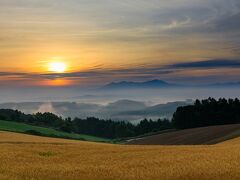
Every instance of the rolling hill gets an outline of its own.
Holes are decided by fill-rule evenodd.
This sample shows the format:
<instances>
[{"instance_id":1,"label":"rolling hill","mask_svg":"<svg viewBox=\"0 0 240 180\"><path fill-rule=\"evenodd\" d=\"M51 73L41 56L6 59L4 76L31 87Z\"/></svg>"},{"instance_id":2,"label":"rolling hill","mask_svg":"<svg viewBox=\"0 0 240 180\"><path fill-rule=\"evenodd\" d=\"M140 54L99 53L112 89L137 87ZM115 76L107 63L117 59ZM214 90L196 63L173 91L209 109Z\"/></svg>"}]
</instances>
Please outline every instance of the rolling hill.
<instances>
[{"instance_id":1,"label":"rolling hill","mask_svg":"<svg viewBox=\"0 0 240 180\"><path fill-rule=\"evenodd\" d=\"M214 144L231 138L240 136L240 124L236 124L232 125L228 125L214 126L198 128L182 130L172 132L168 132L160 134L144 137L134 139L130 139L127 143L127 144L138 145L195 145L210 144Z\"/></svg>"},{"instance_id":2,"label":"rolling hill","mask_svg":"<svg viewBox=\"0 0 240 180\"><path fill-rule=\"evenodd\" d=\"M5 131L17 132L29 134L33 134L42 136L53 137L71 139L82 140L98 142L110 142L112 141L107 139L86 135L77 134L71 133L67 133L55 130L54 129L41 127L29 125L21 123L5 121L0 120L0 130Z\"/></svg>"},{"instance_id":3,"label":"rolling hill","mask_svg":"<svg viewBox=\"0 0 240 180\"><path fill-rule=\"evenodd\" d=\"M235 139L211 146L206 145L198 146L143 146L119 145L69 140L43 137L0 131L0 179L80 179L109 179L186 179L239 179L240 175L239 167L240 163L240 138Z\"/></svg>"}]
</instances>

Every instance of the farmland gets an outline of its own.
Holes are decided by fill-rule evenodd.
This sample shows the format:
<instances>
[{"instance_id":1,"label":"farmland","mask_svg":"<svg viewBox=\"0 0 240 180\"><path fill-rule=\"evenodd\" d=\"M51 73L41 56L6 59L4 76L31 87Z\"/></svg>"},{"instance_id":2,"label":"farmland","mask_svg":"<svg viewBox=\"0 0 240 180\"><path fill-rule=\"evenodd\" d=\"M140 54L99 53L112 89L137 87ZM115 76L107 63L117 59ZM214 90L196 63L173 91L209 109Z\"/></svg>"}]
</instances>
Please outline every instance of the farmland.
<instances>
[{"instance_id":1,"label":"farmland","mask_svg":"<svg viewBox=\"0 0 240 180\"><path fill-rule=\"evenodd\" d=\"M50 138L7 132L0 132L0 179L93 179L97 179L101 178L106 179L194 179L238 179L240 176L239 166L240 152L240 138L235 139L215 145L187 146L149 146L119 145L107 144Z\"/></svg>"},{"instance_id":2,"label":"farmland","mask_svg":"<svg viewBox=\"0 0 240 180\"><path fill-rule=\"evenodd\" d=\"M140 145L198 145L209 144L213 144L240 136L240 124L234 124L232 125L225 125L213 126L197 128L188 129L169 132L152 135L144 137L130 139L127 143L127 144Z\"/></svg>"}]
</instances>

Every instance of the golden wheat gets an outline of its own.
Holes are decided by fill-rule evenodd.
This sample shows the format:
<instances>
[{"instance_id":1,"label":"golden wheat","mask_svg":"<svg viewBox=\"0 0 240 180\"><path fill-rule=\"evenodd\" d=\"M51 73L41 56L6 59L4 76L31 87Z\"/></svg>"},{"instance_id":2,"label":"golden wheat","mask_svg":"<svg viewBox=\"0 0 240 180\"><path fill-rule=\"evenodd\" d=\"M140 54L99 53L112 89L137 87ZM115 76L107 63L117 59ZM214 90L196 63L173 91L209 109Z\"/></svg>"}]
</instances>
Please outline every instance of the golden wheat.
<instances>
[{"instance_id":1,"label":"golden wheat","mask_svg":"<svg viewBox=\"0 0 240 180\"><path fill-rule=\"evenodd\" d=\"M240 175L240 139L235 140L212 146L138 146L116 145L63 140L61 139L48 138L5 132L0 132L0 179L93 179L239 179Z\"/></svg>"}]
</instances>

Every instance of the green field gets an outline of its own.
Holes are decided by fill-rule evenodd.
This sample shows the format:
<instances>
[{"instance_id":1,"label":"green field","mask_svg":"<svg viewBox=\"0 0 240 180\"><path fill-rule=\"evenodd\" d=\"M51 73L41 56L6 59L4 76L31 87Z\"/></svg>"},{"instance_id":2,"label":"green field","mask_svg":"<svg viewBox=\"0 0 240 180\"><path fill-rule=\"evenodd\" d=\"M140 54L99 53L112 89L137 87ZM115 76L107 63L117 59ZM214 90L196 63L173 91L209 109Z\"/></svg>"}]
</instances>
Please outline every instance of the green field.
<instances>
[{"instance_id":1,"label":"green field","mask_svg":"<svg viewBox=\"0 0 240 180\"><path fill-rule=\"evenodd\" d=\"M55 130L54 129L41 127L29 125L22 123L12 122L8 121L4 121L0 120L0 130L5 131L18 132L22 133L31 134L35 132L42 136L52 137L63 138L81 140L83 140L97 142L111 142L111 140L103 138L96 137L87 135L77 134L71 133L67 133Z\"/></svg>"}]
</instances>

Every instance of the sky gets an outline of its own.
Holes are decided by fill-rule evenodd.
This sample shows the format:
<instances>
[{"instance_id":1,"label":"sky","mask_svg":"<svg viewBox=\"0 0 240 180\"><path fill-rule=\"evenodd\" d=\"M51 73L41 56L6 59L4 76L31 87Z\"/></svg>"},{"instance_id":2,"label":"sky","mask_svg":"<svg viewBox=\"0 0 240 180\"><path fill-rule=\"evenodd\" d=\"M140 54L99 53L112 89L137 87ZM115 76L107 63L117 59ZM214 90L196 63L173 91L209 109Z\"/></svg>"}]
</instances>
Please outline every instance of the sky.
<instances>
[{"instance_id":1,"label":"sky","mask_svg":"<svg viewBox=\"0 0 240 180\"><path fill-rule=\"evenodd\" d=\"M160 79L172 82L177 82L189 84L202 84L228 82L239 82L240 72L240 0L234 0L124 0L118 1L112 0L0 0L0 86L69 86L73 85L82 86L91 86L100 85L114 81L144 81L154 79Z\"/></svg>"}]
</instances>

